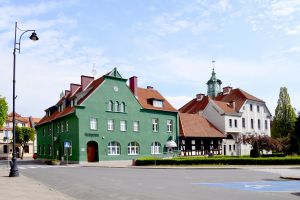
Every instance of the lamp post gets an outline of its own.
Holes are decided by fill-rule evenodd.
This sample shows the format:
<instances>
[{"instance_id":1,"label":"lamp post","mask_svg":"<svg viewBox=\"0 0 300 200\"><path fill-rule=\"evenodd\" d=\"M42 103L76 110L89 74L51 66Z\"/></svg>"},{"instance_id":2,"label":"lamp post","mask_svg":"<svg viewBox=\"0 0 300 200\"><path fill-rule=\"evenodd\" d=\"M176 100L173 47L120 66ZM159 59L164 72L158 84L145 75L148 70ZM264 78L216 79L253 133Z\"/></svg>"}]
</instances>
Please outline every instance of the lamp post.
<instances>
[{"instance_id":1,"label":"lamp post","mask_svg":"<svg viewBox=\"0 0 300 200\"><path fill-rule=\"evenodd\" d=\"M12 160L10 163L10 172L9 177L15 177L19 176L18 167L17 167L16 148L16 135L15 130L16 132L15 115L15 101L16 97L15 92L15 85L16 81L15 78L16 58L16 52L17 50L20 54L20 42L23 35L27 32L32 32L31 36L29 38L34 41L36 41L40 38L38 38L36 32L35 34L35 30L23 30L19 28L18 29L17 22L15 22L15 34L14 41L13 60L13 153ZM18 43L17 40L17 30L23 31L19 38Z\"/></svg>"}]
</instances>

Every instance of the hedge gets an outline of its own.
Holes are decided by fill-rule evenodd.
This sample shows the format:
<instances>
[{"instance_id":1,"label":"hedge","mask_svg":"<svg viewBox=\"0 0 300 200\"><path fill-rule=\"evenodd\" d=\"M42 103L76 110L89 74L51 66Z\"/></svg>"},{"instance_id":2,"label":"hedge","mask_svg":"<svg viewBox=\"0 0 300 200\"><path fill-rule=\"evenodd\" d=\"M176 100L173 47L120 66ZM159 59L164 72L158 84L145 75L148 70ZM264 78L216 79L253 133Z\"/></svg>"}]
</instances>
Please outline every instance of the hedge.
<instances>
[{"instance_id":1,"label":"hedge","mask_svg":"<svg viewBox=\"0 0 300 200\"><path fill-rule=\"evenodd\" d=\"M150 157L144 158L140 158L135 161L136 166L157 165L208 165L206 164L213 165L287 165L300 164L300 156L292 156L290 157L271 157L267 158L263 157L256 158L246 157L210 157L212 158L204 157L183 157L169 158L163 159L165 158L156 158Z\"/></svg>"}]
</instances>

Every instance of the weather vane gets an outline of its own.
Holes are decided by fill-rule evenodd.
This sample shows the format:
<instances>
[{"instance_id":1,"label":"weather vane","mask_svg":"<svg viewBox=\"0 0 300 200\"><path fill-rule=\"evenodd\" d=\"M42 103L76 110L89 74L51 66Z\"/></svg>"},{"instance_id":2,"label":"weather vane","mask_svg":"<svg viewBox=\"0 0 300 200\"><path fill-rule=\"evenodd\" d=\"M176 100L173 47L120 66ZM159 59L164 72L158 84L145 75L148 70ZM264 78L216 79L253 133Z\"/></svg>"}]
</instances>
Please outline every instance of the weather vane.
<instances>
[{"instance_id":1,"label":"weather vane","mask_svg":"<svg viewBox=\"0 0 300 200\"><path fill-rule=\"evenodd\" d=\"M214 71L215 63L216 61L212 58L212 63L213 69Z\"/></svg>"}]
</instances>

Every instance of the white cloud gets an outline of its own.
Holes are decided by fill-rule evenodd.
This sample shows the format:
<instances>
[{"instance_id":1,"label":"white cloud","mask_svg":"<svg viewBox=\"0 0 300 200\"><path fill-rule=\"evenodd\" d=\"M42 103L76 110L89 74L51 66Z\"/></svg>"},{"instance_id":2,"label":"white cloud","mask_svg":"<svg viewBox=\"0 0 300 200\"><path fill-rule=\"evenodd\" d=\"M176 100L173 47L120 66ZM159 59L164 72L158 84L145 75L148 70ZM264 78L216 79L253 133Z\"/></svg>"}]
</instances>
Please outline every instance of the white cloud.
<instances>
[{"instance_id":1,"label":"white cloud","mask_svg":"<svg viewBox=\"0 0 300 200\"><path fill-rule=\"evenodd\" d=\"M276 16L283 17L289 16L295 13L300 11L300 1L296 0L278 0L280 1L276 1L272 2L271 6L272 14Z\"/></svg>"},{"instance_id":2,"label":"white cloud","mask_svg":"<svg viewBox=\"0 0 300 200\"><path fill-rule=\"evenodd\" d=\"M289 35L296 35L300 34L300 23L299 25L292 27L286 27L285 30L286 34Z\"/></svg>"}]
</instances>

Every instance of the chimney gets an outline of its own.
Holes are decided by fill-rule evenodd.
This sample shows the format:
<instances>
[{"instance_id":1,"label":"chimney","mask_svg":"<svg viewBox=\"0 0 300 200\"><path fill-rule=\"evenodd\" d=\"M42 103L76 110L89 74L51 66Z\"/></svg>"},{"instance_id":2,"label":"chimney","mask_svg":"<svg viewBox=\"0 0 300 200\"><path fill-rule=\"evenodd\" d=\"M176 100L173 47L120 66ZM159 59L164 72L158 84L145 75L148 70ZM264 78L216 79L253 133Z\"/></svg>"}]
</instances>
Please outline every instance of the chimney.
<instances>
[{"instance_id":1,"label":"chimney","mask_svg":"<svg viewBox=\"0 0 300 200\"><path fill-rule=\"evenodd\" d=\"M198 101L202 101L204 97L204 94L200 93L201 94L196 94L196 100Z\"/></svg>"},{"instance_id":2,"label":"chimney","mask_svg":"<svg viewBox=\"0 0 300 200\"><path fill-rule=\"evenodd\" d=\"M68 96L70 94L70 90L65 90L65 96Z\"/></svg>"},{"instance_id":3,"label":"chimney","mask_svg":"<svg viewBox=\"0 0 300 200\"><path fill-rule=\"evenodd\" d=\"M80 88L81 85L72 83L71 82L70 87L71 96L74 95L74 94L78 88Z\"/></svg>"},{"instance_id":4,"label":"chimney","mask_svg":"<svg viewBox=\"0 0 300 200\"><path fill-rule=\"evenodd\" d=\"M225 95L230 93L232 89L232 87L228 86L226 87L224 87L223 90L223 94Z\"/></svg>"},{"instance_id":5,"label":"chimney","mask_svg":"<svg viewBox=\"0 0 300 200\"><path fill-rule=\"evenodd\" d=\"M134 77L129 78L129 87L132 92L134 95L135 96L137 97L138 93L137 95L137 84L138 78L136 76L132 76Z\"/></svg>"},{"instance_id":6,"label":"chimney","mask_svg":"<svg viewBox=\"0 0 300 200\"><path fill-rule=\"evenodd\" d=\"M155 87L149 86L147 86L147 89L153 89Z\"/></svg>"},{"instance_id":7,"label":"chimney","mask_svg":"<svg viewBox=\"0 0 300 200\"><path fill-rule=\"evenodd\" d=\"M236 105L235 101L230 101L229 104L229 106L235 110L236 106Z\"/></svg>"},{"instance_id":8,"label":"chimney","mask_svg":"<svg viewBox=\"0 0 300 200\"><path fill-rule=\"evenodd\" d=\"M86 89L89 84L93 81L94 81L94 77L93 77L82 75L81 77L81 81L82 91Z\"/></svg>"}]
</instances>

